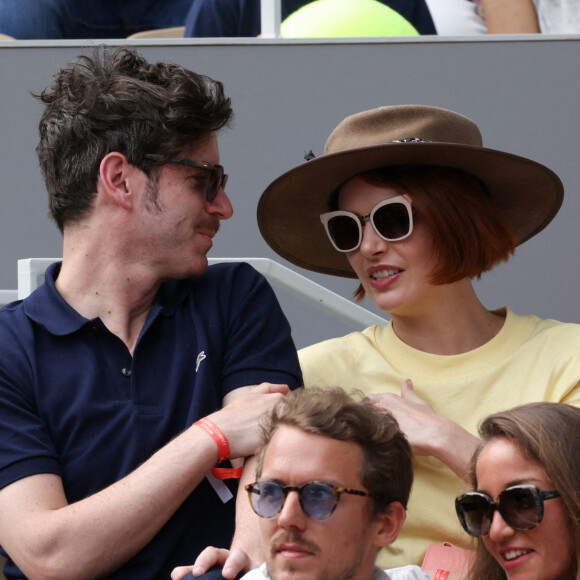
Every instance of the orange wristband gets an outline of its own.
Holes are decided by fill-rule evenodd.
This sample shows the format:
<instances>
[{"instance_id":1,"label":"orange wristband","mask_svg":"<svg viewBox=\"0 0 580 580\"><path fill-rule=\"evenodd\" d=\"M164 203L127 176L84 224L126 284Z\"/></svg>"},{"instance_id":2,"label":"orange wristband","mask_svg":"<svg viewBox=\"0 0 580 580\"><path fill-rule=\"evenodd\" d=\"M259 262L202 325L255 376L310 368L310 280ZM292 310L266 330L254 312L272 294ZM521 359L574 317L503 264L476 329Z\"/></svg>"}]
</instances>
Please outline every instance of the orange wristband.
<instances>
[{"instance_id":1,"label":"orange wristband","mask_svg":"<svg viewBox=\"0 0 580 580\"><path fill-rule=\"evenodd\" d=\"M213 476L220 480L233 479L240 479L242 472L242 467L236 468L225 468L213 467L212 472Z\"/></svg>"},{"instance_id":2,"label":"orange wristband","mask_svg":"<svg viewBox=\"0 0 580 580\"><path fill-rule=\"evenodd\" d=\"M204 417L194 423L194 425L200 427L214 439L218 447L219 458L216 465L217 465L230 458L230 449L229 444L225 435L219 428L218 426L208 419Z\"/></svg>"}]
</instances>

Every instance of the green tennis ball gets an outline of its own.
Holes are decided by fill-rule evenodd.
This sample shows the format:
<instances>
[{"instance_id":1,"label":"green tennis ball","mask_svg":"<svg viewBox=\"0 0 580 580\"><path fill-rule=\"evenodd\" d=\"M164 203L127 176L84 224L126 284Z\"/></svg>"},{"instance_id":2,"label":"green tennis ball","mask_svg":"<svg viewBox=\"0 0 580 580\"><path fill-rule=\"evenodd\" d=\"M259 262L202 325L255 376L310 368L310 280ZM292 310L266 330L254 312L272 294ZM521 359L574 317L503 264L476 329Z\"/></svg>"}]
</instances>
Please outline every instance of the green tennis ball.
<instances>
[{"instance_id":1,"label":"green tennis ball","mask_svg":"<svg viewBox=\"0 0 580 580\"><path fill-rule=\"evenodd\" d=\"M393 9L376 0L315 0L288 16L281 25L281 36L285 38L315 38L348 37L412 36L419 34L410 22Z\"/></svg>"}]
</instances>

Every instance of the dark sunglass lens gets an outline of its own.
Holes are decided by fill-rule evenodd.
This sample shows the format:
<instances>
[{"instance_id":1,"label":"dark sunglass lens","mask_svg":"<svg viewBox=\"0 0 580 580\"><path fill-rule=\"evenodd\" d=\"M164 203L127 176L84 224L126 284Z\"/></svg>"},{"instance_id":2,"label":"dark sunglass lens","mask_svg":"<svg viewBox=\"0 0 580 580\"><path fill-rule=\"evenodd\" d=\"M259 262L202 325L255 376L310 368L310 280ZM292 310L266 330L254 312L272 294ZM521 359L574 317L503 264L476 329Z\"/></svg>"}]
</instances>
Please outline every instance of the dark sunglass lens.
<instances>
[{"instance_id":1,"label":"dark sunglass lens","mask_svg":"<svg viewBox=\"0 0 580 580\"><path fill-rule=\"evenodd\" d=\"M355 218L347 216L334 216L328 222L328 230L337 248L343 251L349 251L354 249L358 246L360 239L360 235L359 226Z\"/></svg>"},{"instance_id":2,"label":"dark sunglass lens","mask_svg":"<svg viewBox=\"0 0 580 580\"><path fill-rule=\"evenodd\" d=\"M539 522L539 517L536 498L532 489L528 488L515 488L504 491L500 496L500 511L506 520L511 526L524 530L533 529Z\"/></svg>"},{"instance_id":3,"label":"dark sunglass lens","mask_svg":"<svg viewBox=\"0 0 580 580\"><path fill-rule=\"evenodd\" d=\"M207 202L212 202L217 196L220 187L221 187L224 174L223 173L223 168L220 166L216 166L214 169L210 171L210 175L208 183L208 187L206 195Z\"/></svg>"},{"instance_id":4,"label":"dark sunglass lens","mask_svg":"<svg viewBox=\"0 0 580 580\"><path fill-rule=\"evenodd\" d=\"M478 537L487 533L489 530L492 515L490 505L483 497L474 495L462 497L458 502L458 511L466 529L471 535Z\"/></svg>"},{"instance_id":5,"label":"dark sunglass lens","mask_svg":"<svg viewBox=\"0 0 580 580\"><path fill-rule=\"evenodd\" d=\"M252 494L252 504L257 514L263 517L268 518L272 517L278 513L283 505L284 497L284 492L281 486L274 482L260 482L255 485Z\"/></svg>"},{"instance_id":6,"label":"dark sunglass lens","mask_svg":"<svg viewBox=\"0 0 580 580\"><path fill-rule=\"evenodd\" d=\"M390 240L396 240L405 236L409 233L410 225L409 213L406 206L401 203L392 203L381 207L374 213L373 218L374 226L381 236Z\"/></svg>"},{"instance_id":7,"label":"dark sunglass lens","mask_svg":"<svg viewBox=\"0 0 580 580\"><path fill-rule=\"evenodd\" d=\"M337 497L334 489L330 485L321 483L312 483L302 487L301 498L301 502L302 508L307 515L316 519L323 519L329 516L333 511L336 504Z\"/></svg>"}]
</instances>

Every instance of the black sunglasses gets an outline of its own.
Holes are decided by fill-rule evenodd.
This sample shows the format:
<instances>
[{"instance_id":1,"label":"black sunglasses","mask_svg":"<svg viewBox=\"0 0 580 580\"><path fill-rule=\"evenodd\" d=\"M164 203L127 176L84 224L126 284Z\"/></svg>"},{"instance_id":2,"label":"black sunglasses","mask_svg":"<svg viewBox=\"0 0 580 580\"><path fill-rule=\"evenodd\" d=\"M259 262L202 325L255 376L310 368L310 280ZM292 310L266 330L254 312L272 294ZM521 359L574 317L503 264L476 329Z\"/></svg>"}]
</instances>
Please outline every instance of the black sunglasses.
<instances>
[{"instance_id":1,"label":"black sunglasses","mask_svg":"<svg viewBox=\"0 0 580 580\"><path fill-rule=\"evenodd\" d=\"M365 220L368 218L373 228L380 237L387 241L398 241L407 237L413 232L413 223L411 202L404 196L397 196L378 203L368 215L360 215L346 211L335 211L321 214L320 218L333 245L338 252L348 252L356 250L361 244Z\"/></svg>"},{"instance_id":2,"label":"black sunglasses","mask_svg":"<svg viewBox=\"0 0 580 580\"><path fill-rule=\"evenodd\" d=\"M544 501L560 497L558 490L541 491L535 485L517 485L508 488L501 492L495 502L489 495L479 491L469 492L457 497L455 501L456 512L461 523L466 532L473 536L478 537L489 533L496 508L504 520L509 526L516 530L525 531L533 529L542 521L544 510Z\"/></svg>"},{"instance_id":3,"label":"black sunglasses","mask_svg":"<svg viewBox=\"0 0 580 580\"><path fill-rule=\"evenodd\" d=\"M342 493L368 497L376 497L368 492L338 487L324 482L314 481L306 483L301 486L284 486L275 481L260 481L245 486L252 508L257 515L264 518L272 518L281 512L289 492L294 491L298 492L300 506L306 515L315 519L324 519L330 516L334 511Z\"/></svg>"},{"instance_id":4,"label":"black sunglasses","mask_svg":"<svg viewBox=\"0 0 580 580\"><path fill-rule=\"evenodd\" d=\"M151 161L176 164L195 168L208 170L210 173L205 197L208 202L214 202L221 187L225 189L228 179L228 175L224 173L224 168L222 165L201 161L196 161L184 158L174 158L164 159L163 155L153 154L145 154L144 159Z\"/></svg>"}]
</instances>

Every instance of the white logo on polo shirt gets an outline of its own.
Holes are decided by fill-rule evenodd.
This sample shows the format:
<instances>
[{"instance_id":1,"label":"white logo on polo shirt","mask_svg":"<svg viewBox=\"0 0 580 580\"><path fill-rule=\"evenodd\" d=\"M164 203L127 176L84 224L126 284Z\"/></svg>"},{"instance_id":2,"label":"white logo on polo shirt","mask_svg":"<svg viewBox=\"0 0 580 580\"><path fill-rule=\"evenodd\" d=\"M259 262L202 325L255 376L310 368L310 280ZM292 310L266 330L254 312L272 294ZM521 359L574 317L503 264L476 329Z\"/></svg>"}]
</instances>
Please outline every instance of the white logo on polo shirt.
<instances>
[{"instance_id":1,"label":"white logo on polo shirt","mask_svg":"<svg viewBox=\"0 0 580 580\"><path fill-rule=\"evenodd\" d=\"M198 355L197 357L195 371L197 373L199 367L201 362L206 358L205 352L203 351L201 351Z\"/></svg>"}]
</instances>

